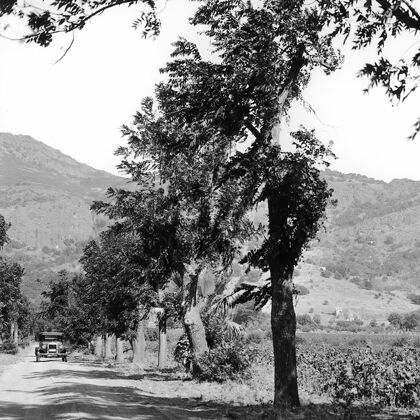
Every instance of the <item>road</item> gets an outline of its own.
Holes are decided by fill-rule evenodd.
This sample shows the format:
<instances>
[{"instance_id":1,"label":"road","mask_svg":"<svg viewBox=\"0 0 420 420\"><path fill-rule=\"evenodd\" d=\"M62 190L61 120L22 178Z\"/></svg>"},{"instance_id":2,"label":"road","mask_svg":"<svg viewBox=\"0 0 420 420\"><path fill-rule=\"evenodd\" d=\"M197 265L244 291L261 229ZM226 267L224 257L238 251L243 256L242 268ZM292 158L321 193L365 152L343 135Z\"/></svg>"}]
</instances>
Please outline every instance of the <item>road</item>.
<instances>
[{"instance_id":1,"label":"road","mask_svg":"<svg viewBox=\"0 0 420 420\"><path fill-rule=\"evenodd\" d=\"M107 419L111 420L144 419L218 419L224 417L216 405L200 404L192 399L171 397L158 394L159 384L152 392L149 386L142 387L142 379L150 384L151 374L124 376L116 370L99 363L85 362L75 362L70 359L67 363L53 359L35 362L33 349L27 349L22 362L8 367L0 378L0 419L48 420L53 419Z\"/></svg>"}]
</instances>

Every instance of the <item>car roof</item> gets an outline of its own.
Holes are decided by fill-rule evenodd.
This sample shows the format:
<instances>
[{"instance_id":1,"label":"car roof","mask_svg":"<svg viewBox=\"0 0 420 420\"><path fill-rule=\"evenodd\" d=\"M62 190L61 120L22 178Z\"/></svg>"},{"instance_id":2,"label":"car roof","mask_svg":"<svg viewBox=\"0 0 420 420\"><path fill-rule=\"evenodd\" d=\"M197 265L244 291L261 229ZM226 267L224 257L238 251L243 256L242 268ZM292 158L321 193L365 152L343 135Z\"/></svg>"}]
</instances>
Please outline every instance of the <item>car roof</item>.
<instances>
[{"instance_id":1,"label":"car roof","mask_svg":"<svg viewBox=\"0 0 420 420\"><path fill-rule=\"evenodd\" d=\"M40 332L39 334L46 336L61 336L64 334L61 332Z\"/></svg>"}]
</instances>

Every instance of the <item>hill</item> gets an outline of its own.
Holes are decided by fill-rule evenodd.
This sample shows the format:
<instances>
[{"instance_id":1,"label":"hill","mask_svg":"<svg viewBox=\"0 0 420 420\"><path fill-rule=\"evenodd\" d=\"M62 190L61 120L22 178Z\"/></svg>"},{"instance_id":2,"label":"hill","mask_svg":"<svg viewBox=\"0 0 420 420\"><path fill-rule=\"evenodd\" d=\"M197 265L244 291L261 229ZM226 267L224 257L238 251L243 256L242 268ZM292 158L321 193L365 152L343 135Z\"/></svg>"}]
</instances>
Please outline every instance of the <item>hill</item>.
<instances>
[{"instance_id":1,"label":"hill","mask_svg":"<svg viewBox=\"0 0 420 420\"><path fill-rule=\"evenodd\" d=\"M38 301L40 291L53 273L63 268L73 270L78 269L78 260L85 243L90 238L94 238L107 222L103 217L99 217L90 211L90 205L93 200L105 199L106 189L111 186L118 187L127 183L124 179L82 164L58 151L28 136L0 133L0 212L13 225L8 233L12 241L5 247L5 255L22 263L25 268L24 291L34 301Z\"/></svg>"},{"instance_id":2,"label":"hill","mask_svg":"<svg viewBox=\"0 0 420 420\"><path fill-rule=\"evenodd\" d=\"M366 319L373 318L384 320L390 311L408 311L419 308L408 299L409 294L420 294L420 182L403 179L388 183L359 175L328 171L323 174L334 191L338 206L329 209L325 232L320 233L319 240L313 242L296 271L296 282L307 287L309 294L299 297L298 313L318 313L326 320L339 307ZM58 151L28 136L0 133L0 213L13 223L9 235L12 239L5 249L6 255L22 263L25 268L24 291L35 302L39 302L39 295L49 278L60 269L79 270L78 259L87 240L95 237L107 224L107 220L90 212L90 205L93 200L104 199L106 188L126 185L126 180L82 164ZM252 216L258 222L265 221L267 209L260 205ZM234 275L244 279L243 269L236 264ZM252 270L246 277L249 281L258 279L259 274ZM249 247L259 245L250 243Z\"/></svg>"}]
</instances>

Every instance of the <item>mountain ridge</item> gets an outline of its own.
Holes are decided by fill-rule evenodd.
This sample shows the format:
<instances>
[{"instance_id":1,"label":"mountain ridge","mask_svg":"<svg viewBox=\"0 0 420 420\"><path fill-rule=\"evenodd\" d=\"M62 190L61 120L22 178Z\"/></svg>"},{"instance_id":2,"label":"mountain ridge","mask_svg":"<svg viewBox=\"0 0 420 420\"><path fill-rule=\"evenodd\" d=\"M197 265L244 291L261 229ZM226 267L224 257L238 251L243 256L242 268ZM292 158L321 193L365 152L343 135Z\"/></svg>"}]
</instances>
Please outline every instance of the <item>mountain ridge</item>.
<instances>
[{"instance_id":1,"label":"mountain ridge","mask_svg":"<svg viewBox=\"0 0 420 420\"><path fill-rule=\"evenodd\" d=\"M336 307L349 307L354 313L365 313L367 317L386 319L387 304L397 310L412 310L413 306L406 296L410 293L420 293L420 181L397 179L388 182L357 174L346 174L328 169L323 175L333 189L338 206L327 209L326 231L320 231L319 241L313 241L295 272L296 281L311 290L309 295L301 297L298 312L314 308L321 313L332 313ZM39 304L39 294L59 269L75 271L80 269L78 261L87 240L95 238L108 223L105 217L89 211L92 201L104 199L107 187L128 187L126 179L90 167L28 136L0 133L0 213L13 224L9 234L11 241L3 251L8 256L25 266L24 291L35 304ZM266 220L267 208L262 204L251 216L257 223ZM324 305L321 296L328 293L331 297L328 305ZM386 300L379 305L378 294L386 294ZM354 297L347 302L342 290ZM367 305L374 305L370 311L365 310ZM236 276L241 268L236 267ZM255 242L247 247L259 245Z\"/></svg>"}]
</instances>

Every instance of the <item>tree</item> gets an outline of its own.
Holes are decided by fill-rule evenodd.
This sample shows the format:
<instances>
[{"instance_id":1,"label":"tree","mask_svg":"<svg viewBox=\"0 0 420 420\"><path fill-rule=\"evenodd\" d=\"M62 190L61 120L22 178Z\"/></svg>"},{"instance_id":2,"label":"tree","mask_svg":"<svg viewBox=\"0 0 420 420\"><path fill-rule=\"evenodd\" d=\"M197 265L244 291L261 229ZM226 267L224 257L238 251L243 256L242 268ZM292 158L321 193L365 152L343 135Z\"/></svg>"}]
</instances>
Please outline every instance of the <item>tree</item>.
<instances>
[{"instance_id":1,"label":"tree","mask_svg":"<svg viewBox=\"0 0 420 420\"><path fill-rule=\"evenodd\" d=\"M366 63L357 75L369 78L369 84L365 91L366 92L376 86L384 87L386 94L393 103L401 103L416 90L420 76L420 48L415 49L408 59L400 58L396 60L390 60L384 54L384 47L393 40L408 34L418 38L418 33L420 29L420 10L413 0L320 0L319 5L327 14L332 36L342 35L344 42L348 39L353 39L353 49L360 50L372 44L377 46L378 59L373 63ZM409 139L413 140L420 130L420 118L414 125L414 129Z\"/></svg>"},{"instance_id":2,"label":"tree","mask_svg":"<svg viewBox=\"0 0 420 420\"><path fill-rule=\"evenodd\" d=\"M47 290L41 293L43 298L38 316L43 320L47 322L49 327L64 332L67 339L74 343L90 345L95 330L96 308L94 302L88 300L89 294L88 284L85 277L79 274L71 274L63 270L58 273L57 278L50 281Z\"/></svg>"},{"instance_id":3,"label":"tree","mask_svg":"<svg viewBox=\"0 0 420 420\"><path fill-rule=\"evenodd\" d=\"M393 312L391 313L390 313L387 319L390 324L397 328L401 328L403 323L403 317L398 313Z\"/></svg>"},{"instance_id":4,"label":"tree","mask_svg":"<svg viewBox=\"0 0 420 420\"><path fill-rule=\"evenodd\" d=\"M220 147L235 146L245 141L253 141L246 151L225 155L224 172L221 182L234 181L242 186L240 197L243 207L252 208L255 203L268 200L269 224L266 232L267 238L260 249L253 251L242 261L271 272L272 323L275 358L275 405L298 405L295 345L296 322L293 305L293 268L298 261L303 250L314 237L321 225L331 194L318 169L330 154L329 149L318 142L313 132L303 129L292 134L296 151L286 152L281 149L277 137L279 123L294 99L299 99L313 67L320 66L329 72L336 68L340 59L331 46L332 39L321 33L327 18L318 9L305 7L302 2L266 2L260 8L239 0L227 3L209 1L199 9L192 22L208 28L206 32L220 58L217 62L203 61L195 44L182 39L177 42L173 60L165 68L169 81L158 86L157 95L166 118L179 127L192 126L201 133L210 129L221 134L216 138ZM205 144L206 138L199 137L185 144L184 148L197 150Z\"/></svg>"},{"instance_id":5,"label":"tree","mask_svg":"<svg viewBox=\"0 0 420 420\"><path fill-rule=\"evenodd\" d=\"M29 324L29 303L25 296L21 293L21 284L24 271L22 267L16 263L11 263L0 257L0 334L8 336L11 341L18 345L19 330L27 332Z\"/></svg>"},{"instance_id":6,"label":"tree","mask_svg":"<svg viewBox=\"0 0 420 420\"><path fill-rule=\"evenodd\" d=\"M0 213L0 249L7 243L8 239L7 235L7 231L10 227L10 224L6 223L6 222L3 216Z\"/></svg>"},{"instance_id":7,"label":"tree","mask_svg":"<svg viewBox=\"0 0 420 420\"><path fill-rule=\"evenodd\" d=\"M90 20L110 9L124 5L128 7L135 5L140 5L145 6L145 10L139 9L139 17L132 23L135 28L143 26L143 35L152 34L156 35L159 33L160 25L155 13L155 0L105 0L82 2L78 0L43 0L42 4L38 5L33 5L15 0L3 0L0 6L0 17L12 15L24 20L29 33L23 35L20 39L29 42L34 42L45 47L50 44L54 36L60 33L72 33L74 38L74 31L83 29Z\"/></svg>"},{"instance_id":8,"label":"tree","mask_svg":"<svg viewBox=\"0 0 420 420\"><path fill-rule=\"evenodd\" d=\"M220 186L222 171L229 143L227 137L213 129L199 130L195 126L179 127L178 122L166 116L161 110L164 106L158 98L156 107L150 97L142 101L142 109L135 115L133 128L123 127L123 132L128 138L128 147L120 148L117 152L124 157L121 166L138 186L137 191L110 190L110 197L114 198L112 204L99 203L95 208L106 213L111 219L124 221L118 224L135 233L137 240L143 242L142 255L148 261L146 278L155 277L158 291L171 281L179 284L183 292L184 324L196 361L200 354L207 350L204 327L200 315L202 300L198 286L200 277L206 268L227 269L238 251L240 243L254 231L246 216L247 209L237 197L242 188L235 180L228 180ZM197 147L184 148L193 139L197 139Z\"/></svg>"}]
</instances>

